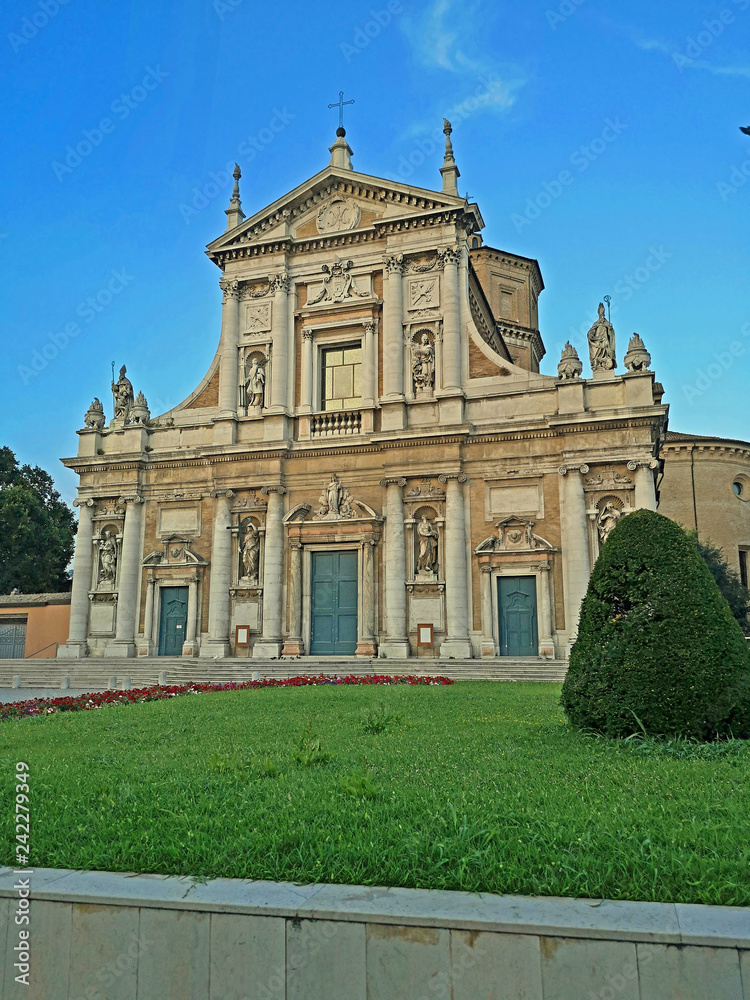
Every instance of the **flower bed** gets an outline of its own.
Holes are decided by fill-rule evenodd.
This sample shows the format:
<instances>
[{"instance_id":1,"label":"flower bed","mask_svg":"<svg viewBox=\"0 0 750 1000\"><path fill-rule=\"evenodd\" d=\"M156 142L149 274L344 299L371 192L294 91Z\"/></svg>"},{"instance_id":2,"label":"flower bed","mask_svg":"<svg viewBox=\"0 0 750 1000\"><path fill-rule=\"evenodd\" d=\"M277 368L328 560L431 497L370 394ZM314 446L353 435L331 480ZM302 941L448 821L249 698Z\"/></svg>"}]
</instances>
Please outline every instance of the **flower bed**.
<instances>
[{"instance_id":1,"label":"flower bed","mask_svg":"<svg viewBox=\"0 0 750 1000\"><path fill-rule=\"evenodd\" d=\"M285 679L270 678L239 683L233 682L225 684L195 683L187 685L156 686L127 690L114 690L84 694L77 697L41 698L14 702L0 705L0 721L64 712L87 711L113 705L122 705L152 701L192 694L276 687L296 687L318 685L383 685L398 684L421 685L452 685L454 680L444 677L369 675L361 676L347 675L343 677L322 674L317 676L303 675Z\"/></svg>"}]
</instances>

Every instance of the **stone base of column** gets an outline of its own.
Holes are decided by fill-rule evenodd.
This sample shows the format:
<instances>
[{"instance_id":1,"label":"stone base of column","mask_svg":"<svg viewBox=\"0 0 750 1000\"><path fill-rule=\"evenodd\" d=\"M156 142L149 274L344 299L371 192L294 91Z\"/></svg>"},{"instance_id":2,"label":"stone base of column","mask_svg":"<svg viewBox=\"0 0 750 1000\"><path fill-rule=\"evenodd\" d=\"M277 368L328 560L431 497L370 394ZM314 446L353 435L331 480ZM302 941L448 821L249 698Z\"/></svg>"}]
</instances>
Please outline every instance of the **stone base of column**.
<instances>
[{"instance_id":1,"label":"stone base of column","mask_svg":"<svg viewBox=\"0 0 750 1000\"><path fill-rule=\"evenodd\" d=\"M263 427L264 437L264 441L285 441L290 437L289 420L285 412L269 413L266 411L264 415Z\"/></svg>"},{"instance_id":2,"label":"stone base of column","mask_svg":"<svg viewBox=\"0 0 750 1000\"><path fill-rule=\"evenodd\" d=\"M363 641L358 642L355 652L355 656L372 657L377 656L377 644L371 640Z\"/></svg>"},{"instance_id":3,"label":"stone base of column","mask_svg":"<svg viewBox=\"0 0 750 1000\"><path fill-rule=\"evenodd\" d=\"M231 647L228 641L206 639L202 641L200 647L198 655L202 658L223 658L231 656Z\"/></svg>"},{"instance_id":4,"label":"stone base of column","mask_svg":"<svg viewBox=\"0 0 750 1000\"><path fill-rule=\"evenodd\" d=\"M380 644L378 654L380 658L395 659L403 659L411 657L411 649L408 640L387 640Z\"/></svg>"},{"instance_id":5,"label":"stone base of column","mask_svg":"<svg viewBox=\"0 0 750 1000\"><path fill-rule=\"evenodd\" d=\"M554 659L555 655L554 643L553 643L552 639L542 639L539 643L539 647L538 656L543 657Z\"/></svg>"},{"instance_id":6,"label":"stone base of column","mask_svg":"<svg viewBox=\"0 0 750 1000\"><path fill-rule=\"evenodd\" d=\"M381 404L381 431L401 430L407 427L406 407L403 399L392 401L383 401Z\"/></svg>"},{"instance_id":7,"label":"stone base of column","mask_svg":"<svg viewBox=\"0 0 750 1000\"><path fill-rule=\"evenodd\" d=\"M471 642L467 639L447 638L440 646L439 654L441 658L466 659L470 659L474 656Z\"/></svg>"},{"instance_id":8,"label":"stone base of column","mask_svg":"<svg viewBox=\"0 0 750 1000\"><path fill-rule=\"evenodd\" d=\"M219 417L214 420L214 444L218 445L225 444L234 444L236 441L236 432L237 422L235 416L228 416L226 417Z\"/></svg>"},{"instance_id":9,"label":"stone base of column","mask_svg":"<svg viewBox=\"0 0 750 1000\"><path fill-rule=\"evenodd\" d=\"M280 654L283 656L301 656L305 654L304 644L301 639L287 639L284 644ZM256 651L257 649L257 643L254 650L254 655L257 655Z\"/></svg>"},{"instance_id":10,"label":"stone base of column","mask_svg":"<svg viewBox=\"0 0 750 1000\"><path fill-rule=\"evenodd\" d=\"M445 397L439 399L439 421L441 425L452 424L462 424L464 420L464 399L462 394L453 396Z\"/></svg>"},{"instance_id":11,"label":"stone base of column","mask_svg":"<svg viewBox=\"0 0 750 1000\"><path fill-rule=\"evenodd\" d=\"M182 656L187 657L194 657L198 655L198 646L197 642L192 642L188 641L183 644L182 651Z\"/></svg>"},{"instance_id":12,"label":"stone base of column","mask_svg":"<svg viewBox=\"0 0 750 1000\"><path fill-rule=\"evenodd\" d=\"M483 639L481 643L481 658L491 657L495 657L496 654L493 640Z\"/></svg>"},{"instance_id":13,"label":"stone base of column","mask_svg":"<svg viewBox=\"0 0 750 1000\"><path fill-rule=\"evenodd\" d=\"M133 641L119 640L115 640L105 648L104 653L105 658L134 658L136 655L136 646Z\"/></svg>"},{"instance_id":14,"label":"stone base of column","mask_svg":"<svg viewBox=\"0 0 750 1000\"><path fill-rule=\"evenodd\" d=\"M253 649L253 658L277 658L282 655L282 648L283 644L281 640L269 639L261 639L255 642Z\"/></svg>"},{"instance_id":15,"label":"stone base of column","mask_svg":"<svg viewBox=\"0 0 750 1000\"><path fill-rule=\"evenodd\" d=\"M59 647L56 654L56 658L67 659L71 659L86 658L89 654L89 649L86 641L73 641L65 644Z\"/></svg>"},{"instance_id":16,"label":"stone base of column","mask_svg":"<svg viewBox=\"0 0 750 1000\"><path fill-rule=\"evenodd\" d=\"M139 641L137 648L137 657L152 657L157 655L154 645L151 642L145 641Z\"/></svg>"}]
</instances>

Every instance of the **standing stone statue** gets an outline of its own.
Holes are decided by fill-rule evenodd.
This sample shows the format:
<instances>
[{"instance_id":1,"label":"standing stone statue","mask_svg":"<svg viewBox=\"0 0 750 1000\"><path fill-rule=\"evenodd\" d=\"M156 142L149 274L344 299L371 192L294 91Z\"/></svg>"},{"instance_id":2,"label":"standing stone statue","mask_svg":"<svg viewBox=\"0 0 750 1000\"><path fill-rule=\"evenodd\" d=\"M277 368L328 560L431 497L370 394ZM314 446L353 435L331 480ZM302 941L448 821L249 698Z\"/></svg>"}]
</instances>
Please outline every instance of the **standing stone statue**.
<instances>
[{"instance_id":1,"label":"standing stone statue","mask_svg":"<svg viewBox=\"0 0 750 1000\"><path fill-rule=\"evenodd\" d=\"M429 340L428 334L423 334L419 343L415 343L412 348L412 370L415 388L418 392L432 389L434 385L435 365L435 356L434 349Z\"/></svg>"},{"instance_id":2,"label":"standing stone statue","mask_svg":"<svg viewBox=\"0 0 750 1000\"><path fill-rule=\"evenodd\" d=\"M259 559L260 538L259 534L252 521L248 520L245 526L244 535L242 545L242 561L244 574L244 578L257 582L258 577Z\"/></svg>"},{"instance_id":3,"label":"standing stone statue","mask_svg":"<svg viewBox=\"0 0 750 1000\"><path fill-rule=\"evenodd\" d=\"M103 533L103 540L100 547L99 578L99 587L108 586L114 587L116 575L116 566L117 554L115 538L112 531L106 530Z\"/></svg>"},{"instance_id":4,"label":"standing stone statue","mask_svg":"<svg viewBox=\"0 0 750 1000\"><path fill-rule=\"evenodd\" d=\"M615 334L613 326L606 318L604 304L600 303L598 309L598 318L587 334L590 352L590 357L592 372L610 371L616 368L615 345Z\"/></svg>"},{"instance_id":5,"label":"standing stone statue","mask_svg":"<svg viewBox=\"0 0 750 1000\"><path fill-rule=\"evenodd\" d=\"M423 515L417 527L417 533L419 540L419 550L417 562L417 573L436 574L437 568L437 548L438 532L436 528L430 521L427 516Z\"/></svg>"},{"instance_id":6,"label":"standing stone statue","mask_svg":"<svg viewBox=\"0 0 750 1000\"><path fill-rule=\"evenodd\" d=\"M114 399L114 417L119 420L128 421L134 402L134 396L132 384L126 376L127 367L123 365L120 370L118 382L112 382L111 386Z\"/></svg>"},{"instance_id":7,"label":"standing stone statue","mask_svg":"<svg viewBox=\"0 0 750 1000\"><path fill-rule=\"evenodd\" d=\"M602 543L606 542L612 531L622 518L622 512L615 504L609 501L602 508L597 518L597 526L600 539Z\"/></svg>"},{"instance_id":8,"label":"standing stone statue","mask_svg":"<svg viewBox=\"0 0 750 1000\"><path fill-rule=\"evenodd\" d=\"M247 407L262 407L264 402L265 384L266 381L264 363L256 356L252 358L250 366L247 372L245 387L247 403Z\"/></svg>"}]
</instances>

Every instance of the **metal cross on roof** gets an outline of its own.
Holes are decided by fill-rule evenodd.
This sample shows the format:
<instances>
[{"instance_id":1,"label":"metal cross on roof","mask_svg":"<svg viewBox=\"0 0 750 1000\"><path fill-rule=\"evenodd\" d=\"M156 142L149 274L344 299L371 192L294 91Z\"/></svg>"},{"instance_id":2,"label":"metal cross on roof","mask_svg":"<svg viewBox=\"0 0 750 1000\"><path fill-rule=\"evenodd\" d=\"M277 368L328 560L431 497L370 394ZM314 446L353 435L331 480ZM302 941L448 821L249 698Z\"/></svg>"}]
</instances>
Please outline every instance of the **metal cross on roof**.
<instances>
[{"instance_id":1,"label":"metal cross on roof","mask_svg":"<svg viewBox=\"0 0 750 1000\"><path fill-rule=\"evenodd\" d=\"M339 107L339 127L344 128L344 106L354 104L355 100L344 101L344 93L342 90L339 94L339 102L328 105L329 109Z\"/></svg>"}]
</instances>

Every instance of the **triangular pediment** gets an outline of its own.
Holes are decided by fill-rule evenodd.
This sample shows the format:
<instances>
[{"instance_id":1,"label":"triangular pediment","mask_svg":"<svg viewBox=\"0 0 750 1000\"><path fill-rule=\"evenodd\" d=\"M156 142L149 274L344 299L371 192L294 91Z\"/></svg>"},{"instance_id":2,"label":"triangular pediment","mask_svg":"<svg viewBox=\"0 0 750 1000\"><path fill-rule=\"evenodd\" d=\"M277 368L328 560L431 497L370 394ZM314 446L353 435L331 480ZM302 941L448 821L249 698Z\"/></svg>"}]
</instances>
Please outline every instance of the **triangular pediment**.
<instances>
[{"instance_id":1,"label":"triangular pediment","mask_svg":"<svg viewBox=\"0 0 750 1000\"><path fill-rule=\"evenodd\" d=\"M209 244L206 252L212 258L234 248L245 247L249 244L291 240L319 239L371 228L379 222L448 211L461 211L475 215L477 229L483 228L483 221L476 206L468 206L464 198L358 173L344 168L330 166Z\"/></svg>"}]
</instances>

